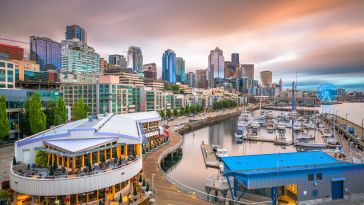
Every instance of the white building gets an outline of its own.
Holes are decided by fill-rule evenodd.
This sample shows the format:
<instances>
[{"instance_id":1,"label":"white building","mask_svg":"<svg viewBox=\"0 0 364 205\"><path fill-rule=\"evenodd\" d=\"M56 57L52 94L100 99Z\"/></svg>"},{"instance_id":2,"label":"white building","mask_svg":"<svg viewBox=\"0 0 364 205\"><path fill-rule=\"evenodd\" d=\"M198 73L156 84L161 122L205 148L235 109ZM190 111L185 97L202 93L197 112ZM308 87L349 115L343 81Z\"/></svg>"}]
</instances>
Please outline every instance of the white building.
<instances>
[{"instance_id":1,"label":"white building","mask_svg":"<svg viewBox=\"0 0 364 205\"><path fill-rule=\"evenodd\" d=\"M0 60L0 89L3 88L11 88L11 89L15 88L15 67L14 63L10 61Z\"/></svg>"}]
</instances>

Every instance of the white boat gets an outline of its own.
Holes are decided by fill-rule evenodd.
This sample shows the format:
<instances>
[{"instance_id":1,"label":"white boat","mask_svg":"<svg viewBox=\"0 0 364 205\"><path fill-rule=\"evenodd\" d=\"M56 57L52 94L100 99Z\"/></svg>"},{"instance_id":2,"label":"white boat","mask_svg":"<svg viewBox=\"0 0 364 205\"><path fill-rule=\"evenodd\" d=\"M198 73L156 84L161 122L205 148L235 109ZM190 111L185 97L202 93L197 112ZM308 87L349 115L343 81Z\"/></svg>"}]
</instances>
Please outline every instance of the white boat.
<instances>
[{"instance_id":1,"label":"white boat","mask_svg":"<svg viewBox=\"0 0 364 205\"><path fill-rule=\"evenodd\" d=\"M268 111L266 114L266 118L270 118L271 119L275 117L274 112L272 111Z\"/></svg>"},{"instance_id":2,"label":"white boat","mask_svg":"<svg viewBox=\"0 0 364 205\"><path fill-rule=\"evenodd\" d=\"M295 122L292 129L295 131L301 131L302 129L302 127L300 123L296 122Z\"/></svg>"},{"instance_id":3,"label":"white boat","mask_svg":"<svg viewBox=\"0 0 364 205\"><path fill-rule=\"evenodd\" d=\"M295 140L299 141L306 140L312 140L316 139L312 136L310 136L305 133L300 133L302 134L294 134L294 136Z\"/></svg>"},{"instance_id":4,"label":"white boat","mask_svg":"<svg viewBox=\"0 0 364 205\"><path fill-rule=\"evenodd\" d=\"M256 129L260 128L261 124L260 124L259 120L254 120L251 125L252 128Z\"/></svg>"},{"instance_id":5,"label":"white boat","mask_svg":"<svg viewBox=\"0 0 364 205\"><path fill-rule=\"evenodd\" d=\"M337 145L338 141L333 137L329 137L326 139L326 143L332 145Z\"/></svg>"},{"instance_id":6,"label":"white boat","mask_svg":"<svg viewBox=\"0 0 364 205\"><path fill-rule=\"evenodd\" d=\"M234 135L236 139L241 139L246 138L248 134L247 127L243 125L239 125L239 122L238 125L235 131Z\"/></svg>"},{"instance_id":7,"label":"white boat","mask_svg":"<svg viewBox=\"0 0 364 205\"><path fill-rule=\"evenodd\" d=\"M323 136L324 138L328 138L333 136L333 133L331 129L325 128L323 131Z\"/></svg>"},{"instance_id":8,"label":"white boat","mask_svg":"<svg viewBox=\"0 0 364 205\"><path fill-rule=\"evenodd\" d=\"M226 149L218 148L220 149L217 149L216 153L215 151L216 156L220 159L222 157L230 156L227 154L227 150Z\"/></svg>"},{"instance_id":9,"label":"white boat","mask_svg":"<svg viewBox=\"0 0 364 205\"><path fill-rule=\"evenodd\" d=\"M274 129L274 124L272 122L268 122L267 127L268 128L266 128L268 133L272 133Z\"/></svg>"},{"instance_id":10,"label":"white boat","mask_svg":"<svg viewBox=\"0 0 364 205\"><path fill-rule=\"evenodd\" d=\"M285 130L286 128L286 123L282 121L280 121L277 126L277 129L280 130Z\"/></svg>"},{"instance_id":11,"label":"white boat","mask_svg":"<svg viewBox=\"0 0 364 205\"><path fill-rule=\"evenodd\" d=\"M295 146L303 147L314 148L324 148L328 145L325 143L311 142L301 141L297 141L293 144L295 144Z\"/></svg>"}]
</instances>

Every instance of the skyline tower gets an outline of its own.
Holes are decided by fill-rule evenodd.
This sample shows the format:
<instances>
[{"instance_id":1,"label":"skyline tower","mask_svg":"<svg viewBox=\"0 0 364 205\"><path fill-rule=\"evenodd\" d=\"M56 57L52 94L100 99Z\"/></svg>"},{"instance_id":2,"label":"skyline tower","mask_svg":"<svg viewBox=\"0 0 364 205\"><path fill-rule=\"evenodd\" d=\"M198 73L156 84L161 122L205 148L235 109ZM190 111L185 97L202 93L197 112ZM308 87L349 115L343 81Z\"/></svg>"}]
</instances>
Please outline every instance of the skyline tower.
<instances>
[{"instance_id":1,"label":"skyline tower","mask_svg":"<svg viewBox=\"0 0 364 205\"><path fill-rule=\"evenodd\" d=\"M176 82L176 55L174 51L170 49L168 49L163 53L162 60L162 79L171 83L175 84Z\"/></svg>"},{"instance_id":2,"label":"skyline tower","mask_svg":"<svg viewBox=\"0 0 364 205\"><path fill-rule=\"evenodd\" d=\"M87 43L87 35L85 29L78 25L70 25L66 27L66 33L65 31L66 40L71 40L76 38L77 39L84 43Z\"/></svg>"},{"instance_id":3,"label":"skyline tower","mask_svg":"<svg viewBox=\"0 0 364 205\"><path fill-rule=\"evenodd\" d=\"M61 44L58 42L52 40L52 39L45 37L31 36L30 39L30 60L36 61L40 66L40 71L55 70L60 70L61 68Z\"/></svg>"},{"instance_id":4,"label":"skyline tower","mask_svg":"<svg viewBox=\"0 0 364 205\"><path fill-rule=\"evenodd\" d=\"M181 57L177 57L176 60L176 81L182 83L184 83L186 81L185 66L185 62L183 58Z\"/></svg>"},{"instance_id":5,"label":"skyline tower","mask_svg":"<svg viewBox=\"0 0 364 205\"><path fill-rule=\"evenodd\" d=\"M128 49L127 62L127 68L131 69L131 71L139 73L143 73L143 57L142 52L140 47L132 46L131 45Z\"/></svg>"},{"instance_id":6,"label":"skyline tower","mask_svg":"<svg viewBox=\"0 0 364 205\"><path fill-rule=\"evenodd\" d=\"M209 87L212 88L220 85L225 76L224 73L224 60L223 51L216 47L215 49L210 51L210 54L208 58L209 81Z\"/></svg>"}]
</instances>

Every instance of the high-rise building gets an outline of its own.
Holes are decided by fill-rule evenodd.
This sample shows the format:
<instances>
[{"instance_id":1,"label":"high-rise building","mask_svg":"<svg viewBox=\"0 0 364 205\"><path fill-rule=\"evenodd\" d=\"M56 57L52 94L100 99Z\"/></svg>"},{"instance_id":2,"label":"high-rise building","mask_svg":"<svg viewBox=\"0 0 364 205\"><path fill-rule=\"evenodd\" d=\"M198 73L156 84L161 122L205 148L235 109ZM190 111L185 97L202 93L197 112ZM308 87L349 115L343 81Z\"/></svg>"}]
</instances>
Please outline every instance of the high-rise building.
<instances>
[{"instance_id":1,"label":"high-rise building","mask_svg":"<svg viewBox=\"0 0 364 205\"><path fill-rule=\"evenodd\" d=\"M61 68L61 44L50 39L51 38L41 37L31 36L30 39L30 60L36 61L40 66L41 71L54 70L60 70Z\"/></svg>"},{"instance_id":2,"label":"high-rise building","mask_svg":"<svg viewBox=\"0 0 364 205\"><path fill-rule=\"evenodd\" d=\"M181 57L177 57L176 60L176 81L182 83L184 83L186 81L185 70L185 62L183 58Z\"/></svg>"},{"instance_id":3,"label":"high-rise building","mask_svg":"<svg viewBox=\"0 0 364 205\"><path fill-rule=\"evenodd\" d=\"M116 54L112 55L109 55L109 64L112 65L117 65L121 67L122 68L127 68L127 62L125 56Z\"/></svg>"},{"instance_id":4,"label":"high-rise building","mask_svg":"<svg viewBox=\"0 0 364 205\"><path fill-rule=\"evenodd\" d=\"M231 56L231 61L234 66L240 65L239 53L232 53Z\"/></svg>"},{"instance_id":5,"label":"high-rise building","mask_svg":"<svg viewBox=\"0 0 364 205\"><path fill-rule=\"evenodd\" d=\"M197 87L197 82L196 84L197 78L197 77L196 73L192 72L188 72L187 74L186 72L186 85L187 83L189 87L193 88Z\"/></svg>"},{"instance_id":6,"label":"high-rise building","mask_svg":"<svg viewBox=\"0 0 364 205\"><path fill-rule=\"evenodd\" d=\"M207 70L205 69L198 69L200 70L196 70L197 83L197 87L200 88L204 88L205 90L208 86L207 75Z\"/></svg>"},{"instance_id":7,"label":"high-rise building","mask_svg":"<svg viewBox=\"0 0 364 205\"><path fill-rule=\"evenodd\" d=\"M141 48L133 46L130 46L128 50L127 68L131 69L134 72L141 73L143 72L142 68L143 64L143 57L142 53Z\"/></svg>"},{"instance_id":8,"label":"high-rise building","mask_svg":"<svg viewBox=\"0 0 364 205\"><path fill-rule=\"evenodd\" d=\"M236 69L238 66L239 65L236 65L229 61L225 61L224 64L224 70L225 78L236 78L237 74Z\"/></svg>"},{"instance_id":9,"label":"high-rise building","mask_svg":"<svg viewBox=\"0 0 364 205\"><path fill-rule=\"evenodd\" d=\"M78 25L70 25L66 27L66 33L65 31L66 40L67 40L77 39L84 43L87 43L87 35L85 29Z\"/></svg>"},{"instance_id":10,"label":"high-rise building","mask_svg":"<svg viewBox=\"0 0 364 205\"><path fill-rule=\"evenodd\" d=\"M162 79L171 83L176 83L176 55L174 51L170 49L169 49L165 51L162 58Z\"/></svg>"},{"instance_id":11,"label":"high-rise building","mask_svg":"<svg viewBox=\"0 0 364 205\"><path fill-rule=\"evenodd\" d=\"M279 81L279 93L282 93L283 87L283 82L281 78Z\"/></svg>"},{"instance_id":12,"label":"high-rise building","mask_svg":"<svg viewBox=\"0 0 364 205\"><path fill-rule=\"evenodd\" d=\"M107 62L104 58L100 58L100 63L99 61L100 69L100 73L102 73L103 74L108 67L108 63Z\"/></svg>"},{"instance_id":13,"label":"high-rise building","mask_svg":"<svg viewBox=\"0 0 364 205\"><path fill-rule=\"evenodd\" d=\"M247 78L248 77L250 79L254 79L254 64L242 64L241 66L244 71L244 72Z\"/></svg>"},{"instance_id":14,"label":"high-rise building","mask_svg":"<svg viewBox=\"0 0 364 205\"><path fill-rule=\"evenodd\" d=\"M272 72L270 71L263 71L260 73L261 81L261 85L264 87L271 87L272 83Z\"/></svg>"},{"instance_id":15,"label":"high-rise building","mask_svg":"<svg viewBox=\"0 0 364 205\"><path fill-rule=\"evenodd\" d=\"M93 48L82 42L77 39L70 40L66 40L62 41L62 72L83 73L100 73L100 55L95 52L94 48Z\"/></svg>"},{"instance_id":16,"label":"high-rise building","mask_svg":"<svg viewBox=\"0 0 364 205\"><path fill-rule=\"evenodd\" d=\"M143 65L143 69L144 77L147 78L153 79L157 79L157 68L155 63L149 63L151 64L147 64Z\"/></svg>"},{"instance_id":17,"label":"high-rise building","mask_svg":"<svg viewBox=\"0 0 364 205\"><path fill-rule=\"evenodd\" d=\"M4 54L6 55L8 59L19 60L23 60L24 56L24 49L20 47L16 46L9 45L0 43L0 54Z\"/></svg>"},{"instance_id":18,"label":"high-rise building","mask_svg":"<svg viewBox=\"0 0 364 205\"><path fill-rule=\"evenodd\" d=\"M225 77L224 72L224 60L223 51L216 47L215 49L210 51L210 54L208 60L209 78L209 87L211 88L215 87L220 86L221 82L224 78Z\"/></svg>"}]
</instances>

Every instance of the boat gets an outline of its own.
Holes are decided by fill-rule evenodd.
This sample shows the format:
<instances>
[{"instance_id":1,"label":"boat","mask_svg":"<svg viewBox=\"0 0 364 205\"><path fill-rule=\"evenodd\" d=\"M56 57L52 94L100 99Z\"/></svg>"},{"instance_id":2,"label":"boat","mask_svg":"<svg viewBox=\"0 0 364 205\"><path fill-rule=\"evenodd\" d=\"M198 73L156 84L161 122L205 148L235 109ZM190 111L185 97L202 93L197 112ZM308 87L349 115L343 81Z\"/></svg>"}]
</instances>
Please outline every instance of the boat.
<instances>
[{"instance_id":1,"label":"boat","mask_svg":"<svg viewBox=\"0 0 364 205\"><path fill-rule=\"evenodd\" d=\"M320 143L313 141L312 142L308 141L295 141L294 145L300 147L315 148L323 148L327 147L327 144L325 143Z\"/></svg>"},{"instance_id":2,"label":"boat","mask_svg":"<svg viewBox=\"0 0 364 205\"><path fill-rule=\"evenodd\" d=\"M301 133L299 134L294 134L294 136L295 140L299 140L297 141L304 140L313 140L316 138L313 136L309 136L309 135L305 133Z\"/></svg>"},{"instance_id":3,"label":"boat","mask_svg":"<svg viewBox=\"0 0 364 205\"><path fill-rule=\"evenodd\" d=\"M333 134L331 129L325 128L323 131L323 136L324 138L328 138L333 136Z\"/></svg>"},{"instance_id":4,"label":"boat","mask_svg":"<svg viewBox=\"0 0 364 205\"><path fill-rule=\"evenodd\" d=\"M274 129L274 125L273 122L268 122L267 127L268 128L266 128L268 133L272 133Z\"/></svg>"},{"instance_id":5,"label":"boat","mask_svg":"<svg viewBox=\"0 0 364 205\"><path fill-rule=\"evenodd\" d=\"M259 120L254 120L251 125L252 128L256 129L260 128L261 125Z\"/></svg>"},{"instance_id":6,"label":"boat","mask_svg":"<svg viewBox=\"0 0 364 205\"><path fill-rule=\"evenodd\" d=\"M336 137L335 139L332 135L331 137L326 138L326 143L332 145L337 145L338 141L336 139Z\"/></svg>"},{"instance_id":7,"label":"boat","mask_svg":"<svg viewBox=\"0 0 364 205\"><path fill-rule=\"evenodd\" d=\"M235 138L238 139L245 139L247 137L248 133L246 128L240 127L241 128L237 128L234 134Z\"/></svg>"},{"instance_id":8,"label":"boat","mask_svg":"<svg viewBox=\"0 0 364 205\"><path fill-rule=\"evenodd\" d=\"M282 121L280 121L277 126L277 129L280 130L285 130L286 128L286 123Z\"/></svg>"},{"instance_id":9,"label":"boat","mask_svg":"<svg viewBox=\"0 0 364 205\"><path fill-rule=\"evenodd\" d=\"M274 112L272 111L268 111L266 114L266 118L267 118L271 119L275 117Z\"/></svg>"},{"instance_id":10,"label":"boat","mask_svg":"<svg viewBox=\"0 0 364 205\"><path fill-rule=\"evenodd\" d=\"M296 122L295 122L292 129L295 131L301 131L302 129L302 127L300 123Z\"/></svg>"},{"instance_id":11,"label":"boat","mask_svg":"<svg viewBox=\"0 0 364 205\"><path fill-rule=\"evenodd\" d=\"M227 150L222 148L218 148L216 152L215 151L216 156L220 159L222 157L226 157L230 155L227 154Z\"/></svg>"}]
</instances>

